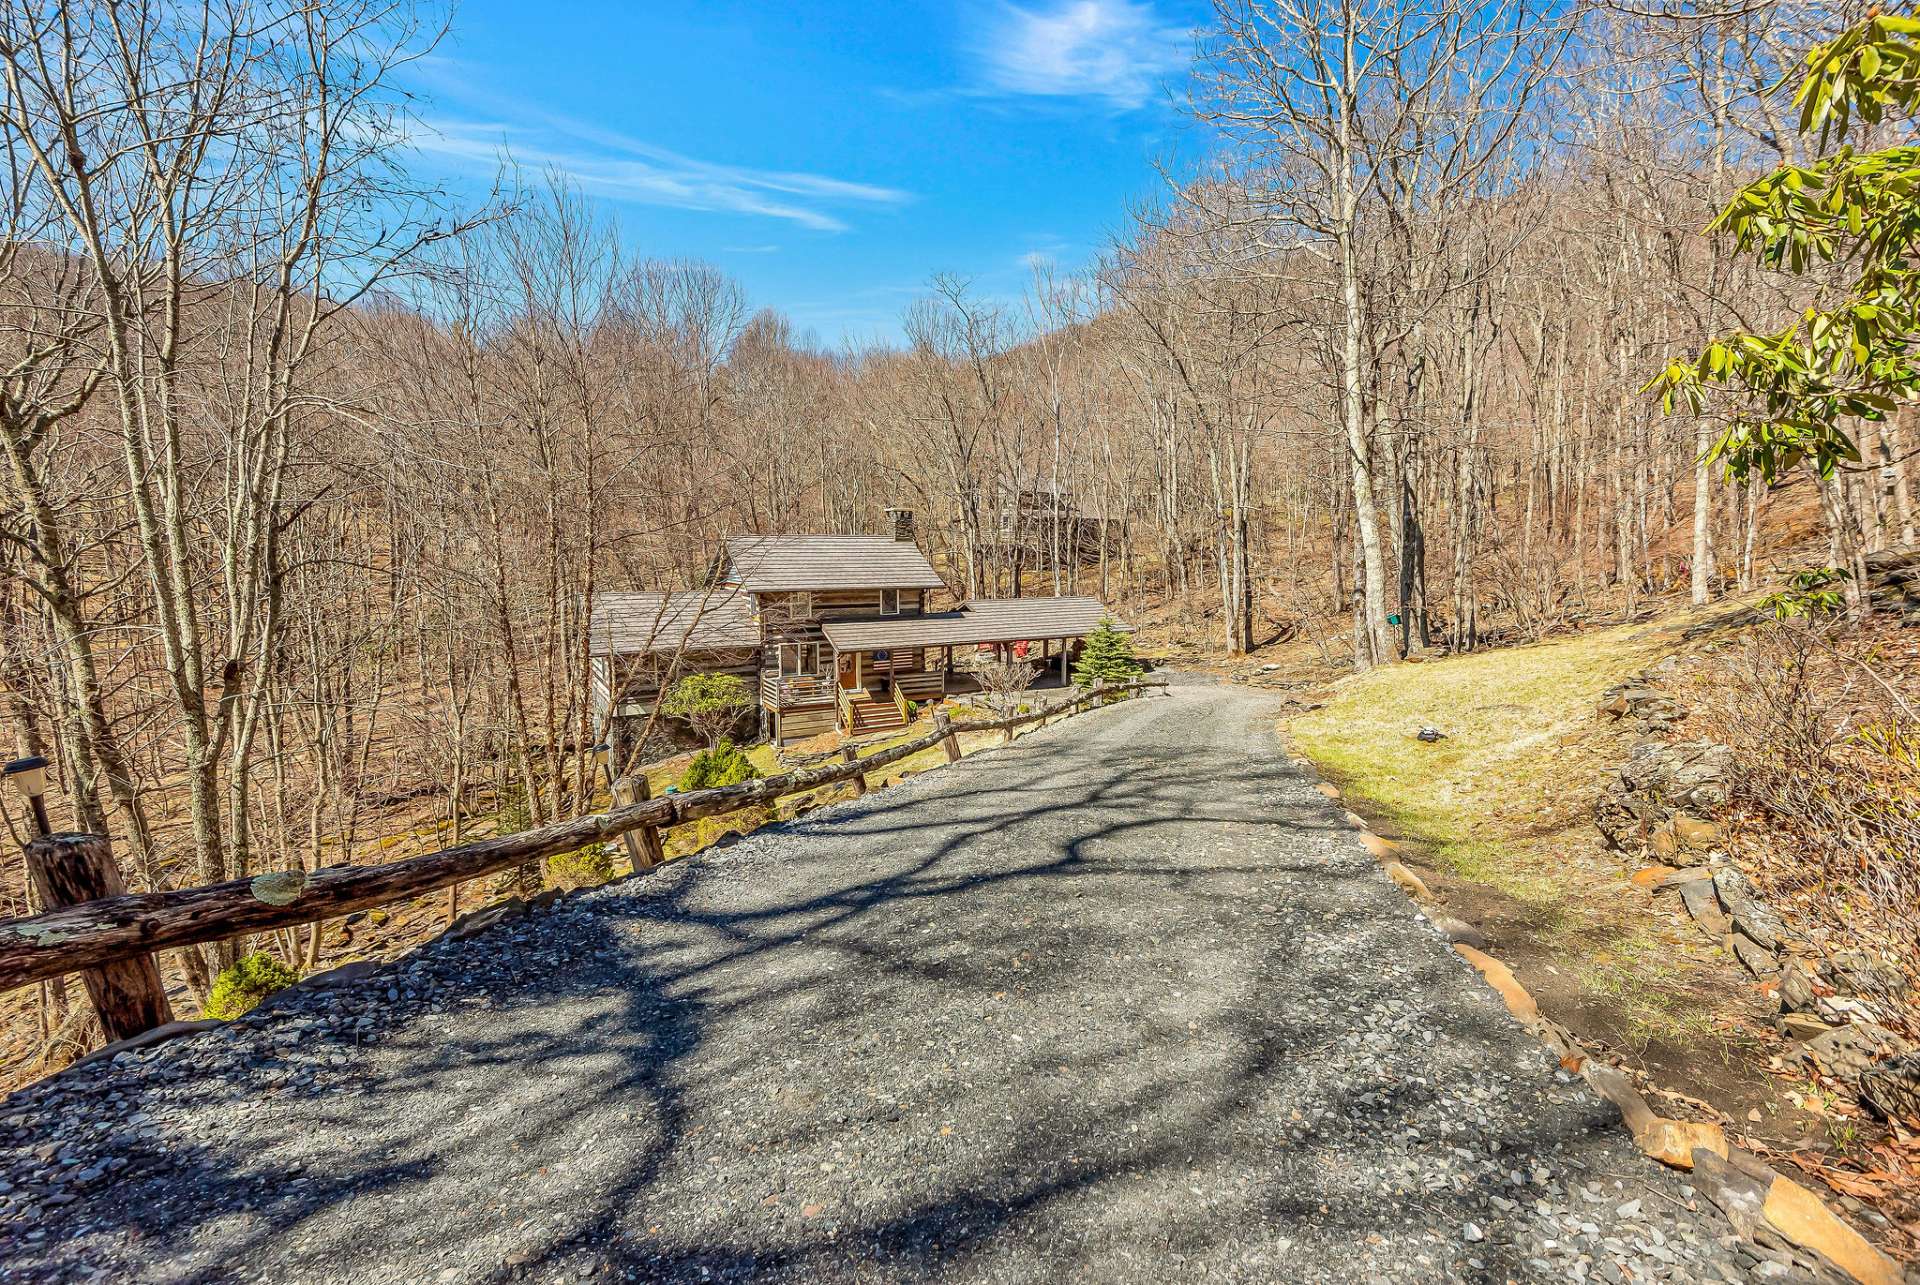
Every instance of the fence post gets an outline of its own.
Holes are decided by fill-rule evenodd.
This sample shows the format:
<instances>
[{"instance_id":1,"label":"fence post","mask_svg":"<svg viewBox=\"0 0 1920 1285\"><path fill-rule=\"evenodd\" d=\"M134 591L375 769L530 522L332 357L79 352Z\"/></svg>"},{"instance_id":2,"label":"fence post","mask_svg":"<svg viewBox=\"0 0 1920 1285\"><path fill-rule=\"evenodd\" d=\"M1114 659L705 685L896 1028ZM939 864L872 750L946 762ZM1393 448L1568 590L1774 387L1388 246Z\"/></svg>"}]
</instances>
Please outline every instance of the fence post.
<instances>
[{"instance_id":1,"label":"fence post","mask_svg":"<svg viewBox=\"0 0 1920 1285\"><path fill-rule=\"evenodd\" d=\"M855 775L851 778L856 797L864 796L867 792L868 787L863 772ZM850 764L857 762L858 758L857 746L847 745L841 751L840 756L843 762Z\"/></svg>"},{"instance_id":2,"label":"fence post","mask_svg":"<svg viewBox=\"0 0 1920 1285\"><path fill-rule=\"evenodd\" d=\"M639 832L629 831L621 836L633 868L637 871L651 868L664 862L664 848L658 827L649 825L640 828ZM632 777L623 777L615 781L612 793L617 806L626 806L650 800L650 783L644 774Z\"/></svg>"},{"instance_id":3,"label":"fence post","mask_svg":"<svg viewBox=\"0 0 1920 1285\"><path fill-rule=\"evenodd\" d=\"M956 737L950 730L951 722L949 715L945 710L935 711L934 720L936 728L946 735L941 743L948 762L953 763L961 759L961 750Z\"/></svg>"},{"instance_id":4,"label":"fence post","mask_svg":"<svg viewBox=\"0 0 1920 1285\"><path fill-rule=\"evenodd\" d=\"M26 847L26 867L45 907L51 911L127 892L106 836L81 832L39 836ZM154 956L145 954L82 971L82 978L109 1043L126 1039L174 1020Z\"/></svg>"}]
</instances>

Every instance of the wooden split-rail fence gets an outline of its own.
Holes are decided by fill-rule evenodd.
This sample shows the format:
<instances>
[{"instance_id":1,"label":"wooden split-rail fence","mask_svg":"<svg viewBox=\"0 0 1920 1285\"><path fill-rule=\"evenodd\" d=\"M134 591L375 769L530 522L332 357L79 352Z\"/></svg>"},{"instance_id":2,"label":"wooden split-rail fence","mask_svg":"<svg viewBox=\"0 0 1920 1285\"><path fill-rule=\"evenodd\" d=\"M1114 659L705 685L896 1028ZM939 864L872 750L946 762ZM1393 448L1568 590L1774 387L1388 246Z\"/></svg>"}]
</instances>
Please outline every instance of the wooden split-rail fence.
<instances>
[{"instance_id":1,"label":"wooden split-rail fence","mask_svg":"<svg viewBox=\"0 0 1920 1285\"><path fill-rule=\"evenodd\" d=\"M637 875L652 870L664 861L660 831L669 826L735 811L848 780L864 795L867 774L939 745L950 763L961 758L960 733L1002 731L1009 740L1018 727L1168 684L1143 679L1117 685L1098 684L1066 700L1010 717L953 723L940 711L933 732L863 757L849 746L837 762L735 785L650 798L644 775L616 780L611 811L384 864L274 872L199 888L145 893L126 893L105 835L55 833L29 843L26 865L47 911L0 922L0 991L80 971L109 1042L130 1038L173 1020L153 952L320 921L420 895L602 841L623 840Z\"/></svg>"}]
</instances>

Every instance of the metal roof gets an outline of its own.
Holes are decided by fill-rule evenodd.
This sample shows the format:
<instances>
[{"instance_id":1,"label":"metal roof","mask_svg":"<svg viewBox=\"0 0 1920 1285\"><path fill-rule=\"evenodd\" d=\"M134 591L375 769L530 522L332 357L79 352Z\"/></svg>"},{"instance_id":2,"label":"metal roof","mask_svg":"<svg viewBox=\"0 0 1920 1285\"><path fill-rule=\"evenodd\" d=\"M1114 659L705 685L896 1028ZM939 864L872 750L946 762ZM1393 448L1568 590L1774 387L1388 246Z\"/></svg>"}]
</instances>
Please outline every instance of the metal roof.
<instances>
[{"instance_id":1,"label":"metal roof","mask_svg":"<svg viewBox=\"0 0 1920 1285\"><path fill-rule=\"evenodd\" d=\"M595 655L677 651L683 646L694 651L757 647L761 641L749 598L730 587L719 587L710 594L700 591L667 594L648 592L603 592L595 594L590 617L590 653Z\"/></svg>"},{"instance_id":2,"label":"metal roof","mask_svg":"<svg viewBox=\"0 0 1920 1285\"><path fill-rule=\"evenodd\" d=\"M777 535L760 537L733 537L725 542L732 578L747 592L767 592L877 588L934 589L943 587L943 581L916 544L883 536L841 535Z\"/></svg>"},{"instance_id":3,"label":"metal roof","mask_svg":"<svg viewBox=\"0 0 1920 1285\"><path fill-rule=\"evenodd\" d=\"M829 621L822 624L824 634L837 650L850 651L1009 642L1085 636L1093 631L1107 611L1099 599L1092 597L1028 598L968 601L958 610L931 614Z\"/></svg>"}]
</instances>

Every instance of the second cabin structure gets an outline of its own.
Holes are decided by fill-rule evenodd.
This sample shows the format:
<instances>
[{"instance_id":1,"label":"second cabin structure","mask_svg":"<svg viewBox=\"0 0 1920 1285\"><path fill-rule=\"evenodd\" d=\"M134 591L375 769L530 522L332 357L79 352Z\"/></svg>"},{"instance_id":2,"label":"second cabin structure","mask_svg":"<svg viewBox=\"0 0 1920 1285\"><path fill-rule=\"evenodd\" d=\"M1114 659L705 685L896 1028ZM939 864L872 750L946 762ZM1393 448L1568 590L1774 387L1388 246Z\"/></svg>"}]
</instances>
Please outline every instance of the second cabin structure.
<instances>
[{"instance_id":1,"label":"second cabin structure","mask_svg":"<svg viewBox=\"0 0 1920 1285\"><path fill-rule=\"evenodd\" d=\"M616 730L624 720L644 718L670 678L693 672L733 672L757 683L763 733L783 745L831 731L863 736L906 726L909 704L976 688L965 666L982 651L1028 659L1042 674L1055 665L1064 680L1071 654L1107 613L1099 600L1088 596L972 600L950 610L930 610L928 595L945 584L917 545L911 511L889 510L893 535L781 535L729 538L708 579L711 589L681 593L601 593L591 610L592 702L602 731Z\"/></svg>"}]
</instances>

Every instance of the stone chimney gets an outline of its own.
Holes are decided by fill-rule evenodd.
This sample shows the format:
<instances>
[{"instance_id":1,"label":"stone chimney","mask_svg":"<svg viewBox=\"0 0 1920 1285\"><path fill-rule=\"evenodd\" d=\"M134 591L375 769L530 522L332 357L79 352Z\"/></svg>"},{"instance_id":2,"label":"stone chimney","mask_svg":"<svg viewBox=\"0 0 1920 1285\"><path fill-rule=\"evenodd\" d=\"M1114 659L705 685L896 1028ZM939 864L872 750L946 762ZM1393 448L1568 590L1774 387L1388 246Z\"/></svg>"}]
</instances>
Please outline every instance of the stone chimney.
<instances>
[{"instance_id":1,"label":"stone chimney","mask_svg":"<svg viewBox=\"0 0 1920 1285\"><path fill-rule=\"evenodd\" d=\"M915 523L913 510L902 508L889 508L884 510L891 521L893 539L897 542L915 544Z\"/></svg>"}]
</instances>

